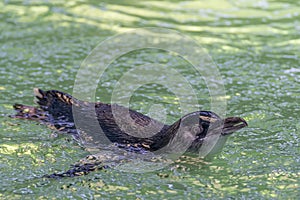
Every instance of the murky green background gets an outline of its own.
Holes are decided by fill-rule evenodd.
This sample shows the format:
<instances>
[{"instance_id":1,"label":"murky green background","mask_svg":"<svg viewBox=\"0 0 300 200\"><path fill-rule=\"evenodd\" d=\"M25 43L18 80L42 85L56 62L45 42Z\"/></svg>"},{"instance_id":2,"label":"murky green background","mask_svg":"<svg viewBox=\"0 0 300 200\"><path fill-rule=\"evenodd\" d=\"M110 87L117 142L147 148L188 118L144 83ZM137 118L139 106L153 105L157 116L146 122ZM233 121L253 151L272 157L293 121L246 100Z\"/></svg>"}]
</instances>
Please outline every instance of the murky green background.
<instances>
[{"instance_id":1,"label":"murky green background","mask_svg":"<svg viewBox=\"0 0 300 200\"><path fill-rule=\"evenodd\" d=\"M0 123L0 199L90 199L94 198L133 199L225 199L298 199L300 195L300 149L299 145L300 113L300 20L300 2L291 0L279 1L258 0L254 1L237 0L187 1L79 1L12 1L6 0L0 2L0 110L1 114ZM33 105L32 88L56 89L71 93L77 71L82 61L95 46L106 38L133 28L150 26L171 28L188 35L199 42L209 53L218 66L224 80L228 102L227 115L243 116L248 122L249 127L234 134L228 141L221 154L209 162L204 162L196 156L189 155L162 170L141 174L122 172L112 169L92 173L86 176L56 180L39 178L43 175L67 170L71 164L89 154L68 136L58 136L50 130L35 123L11 119L6 116L13 113L12 104L16 102ZM132 98L131 107L147 113L152 102L163 102L170 117L167 119L170 123L180 117L176 100L164 89L151 85L140 88ZM111 80L121 74L125 68L131 65L140 65L158 55L159 62L179 68L185 64L168 55L144 51L138 56L134 55L121 58L114 63L118 70L113 71ZM194 87L199 89L199 102L203 104L203 109L209 109L209 96L203 80L191 73L190 79ZM108 102L115 81L104 82L99 85L97 93L101 101Z\"/></svg>"}]
</instances>

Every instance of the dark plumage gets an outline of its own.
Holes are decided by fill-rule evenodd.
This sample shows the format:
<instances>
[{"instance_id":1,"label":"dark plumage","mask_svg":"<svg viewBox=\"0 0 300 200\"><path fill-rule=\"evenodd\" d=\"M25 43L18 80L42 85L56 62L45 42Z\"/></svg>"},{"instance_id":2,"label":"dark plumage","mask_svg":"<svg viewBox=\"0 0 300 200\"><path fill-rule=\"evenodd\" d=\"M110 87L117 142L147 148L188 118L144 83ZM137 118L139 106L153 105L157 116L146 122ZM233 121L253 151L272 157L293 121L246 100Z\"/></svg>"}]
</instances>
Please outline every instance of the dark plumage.
<instances>
[{"instance_id":1,"label":"dark plumage","mask_svg":"<svg viewBox=\"0 0 300 200\"><path fill-rule=\"evenodd\" d=\"M85 143L91 143L95 145L103 143L106 140L120 145L121 147L126 146L131 146L150 151L157 151L161 150L168 151L175 151L179 149L187 149L191 151L199 151L202 144L209 135L219 134L219 136L226 136L246 126L247 122L243 119L239 117L230 117L223 120L219 116L212 112L208 111L197 111L184 116L171 125L167 125L150 118L140 113L115 104L95 103L85 102L78 100L70 95L56 90L43 91L36 88L34 92L37 99L38 107L27 106L19 104L14 105L17 114L11 117L17 118L33 120L47 124L59 131L70 133L77 139ZM103 132L103 137L97 141L92 137L98 134L99 130ZM98 123L90 123L94 121Z\"/></svg>"}]
</instances>

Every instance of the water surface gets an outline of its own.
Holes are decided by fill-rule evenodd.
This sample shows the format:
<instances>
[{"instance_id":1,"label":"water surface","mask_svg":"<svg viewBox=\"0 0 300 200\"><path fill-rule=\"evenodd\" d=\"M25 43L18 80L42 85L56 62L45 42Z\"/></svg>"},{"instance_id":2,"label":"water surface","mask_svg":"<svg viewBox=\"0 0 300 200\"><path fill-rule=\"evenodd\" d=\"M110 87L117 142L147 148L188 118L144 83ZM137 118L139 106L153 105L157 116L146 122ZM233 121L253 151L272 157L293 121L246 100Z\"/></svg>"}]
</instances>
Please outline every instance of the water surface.
<instances>
[{"instance_id":1,"label":"water surface","mask_svg":"<svg viewBox=\"0 0 300 200\"><path fill-rule=\"evenodd\" d=\"M300 53L300 4L296 1L198 1L101 1L10 1L0 2L0 93L1 128L0 133L0 199L50 199L107 198L155 199L159 198L218 199L224 198L245 199L297 199L300 195L300 149L299 145L300 81L299 59ZM179 31L197 40L209 53L218 66L225 84L227 103L227 115L244 117L250 126L234 134L228 141L221 154L209 161L203 161L195 155L187 155L175 163L161 170L143 174L129 173L111 169L92 173L86 176L56 180L39 178L44 175L69 169L69 166L89 153L79 146L71 137L59 135L48 129L35 123L11 119L6 116L13 113L12 104L16 102L33 105L32 88L55 89L71 93L77 71L82 61L99 42L113 35L133 28L149 26L171 28ZM98 100L108 102L115 82L129 66L137 66L156 58L158 62L175 67L188 77L194 87L198 89L198 97L203 109L209 109L209 94L202 78L191 72L184 61L178 61L171 56L162 52L143 52L126 56L115 61L113 70L100 82L97 92ZM173 94L162 87L155 85L146 85L138 90L131 100L131 108L147 113L151 105L156 102L163 102L168 114L167 122L172 122L180 117L177 101Z\"/></svg>"}]
</instances>

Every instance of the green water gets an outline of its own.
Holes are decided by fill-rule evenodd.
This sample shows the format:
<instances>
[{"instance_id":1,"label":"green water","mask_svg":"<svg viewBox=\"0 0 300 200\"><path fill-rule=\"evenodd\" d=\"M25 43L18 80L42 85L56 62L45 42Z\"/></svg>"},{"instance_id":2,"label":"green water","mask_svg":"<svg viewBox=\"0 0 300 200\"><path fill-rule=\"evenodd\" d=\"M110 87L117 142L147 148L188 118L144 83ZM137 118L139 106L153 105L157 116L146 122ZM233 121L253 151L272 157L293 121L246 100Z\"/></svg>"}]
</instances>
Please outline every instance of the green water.
<instances>
[{"instance_id":1,"label":"green water","mask_svg":"<svg viewBox=\"0 0 300 200\"><path fill-rule=\"evenodd\" d=\"M0 123L0 199L91 199L96 198L129 199L165 199L169 198L206 199L298 199L300 195L300 149L299 145L300 83L299 57L300 53L300 3L296 1L230 1L108 1L21 1L6 1L0 3L0 110L1 114ZM175 29L197 40L208 52L218 66L225 84L227 104L227 116L242 116L250 123L248 127L234 134L227 142L222 152L211 161L205 162L193 154L182 157L179 161L160 170L142 174L123 172L112 169L91 173L86 176L56 180L39 178L44 175L69 169L69 165L89 154L70 137L58 135L45 127L32 122L11 119L6 116L13 113L12 104L16 102L33 105L32 88L55 89L71 93L77 71L82 61L97 44L108 37L138 27L162 27ZM199 90L198 97L203 109L209 109L209 95L202 79L181 68L184 64L163 53L143 51L140 55L133 55L121 58L114 63L118 67L99 84L97 95L101 101L108 102L115 81L129 65L139 65L158 55L159 62L182 69L182 73L186 73L193 86ZM152 103L162 101L167 109L168 115L167 121L172 122L180 117L176 99L172 93L154 85L145 86L138 89L132 99L131 107L146 113Z\"/></svg>"}]
</instances>

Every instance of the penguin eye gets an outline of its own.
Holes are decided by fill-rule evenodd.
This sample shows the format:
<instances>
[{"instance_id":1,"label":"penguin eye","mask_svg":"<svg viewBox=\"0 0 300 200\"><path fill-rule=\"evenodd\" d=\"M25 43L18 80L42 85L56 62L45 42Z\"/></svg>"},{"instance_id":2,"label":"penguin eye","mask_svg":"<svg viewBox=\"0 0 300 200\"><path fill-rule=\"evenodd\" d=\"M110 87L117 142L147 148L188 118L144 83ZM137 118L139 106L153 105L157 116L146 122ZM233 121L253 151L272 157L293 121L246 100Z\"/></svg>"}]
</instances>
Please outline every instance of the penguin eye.
<instances>
[{"instance_id":1,"label":"penguin eye","mask_svg":"<svg viewBox=\"0 0 300 200\"><path fill-rule=\"evenodd\" d=\"M210 117L208 117L200 116L200 119L199 124L201 124L204 129L205 127L205 129L209 127L210 123L210 120L205 119Z\"/></svg>"}]
</instances>

